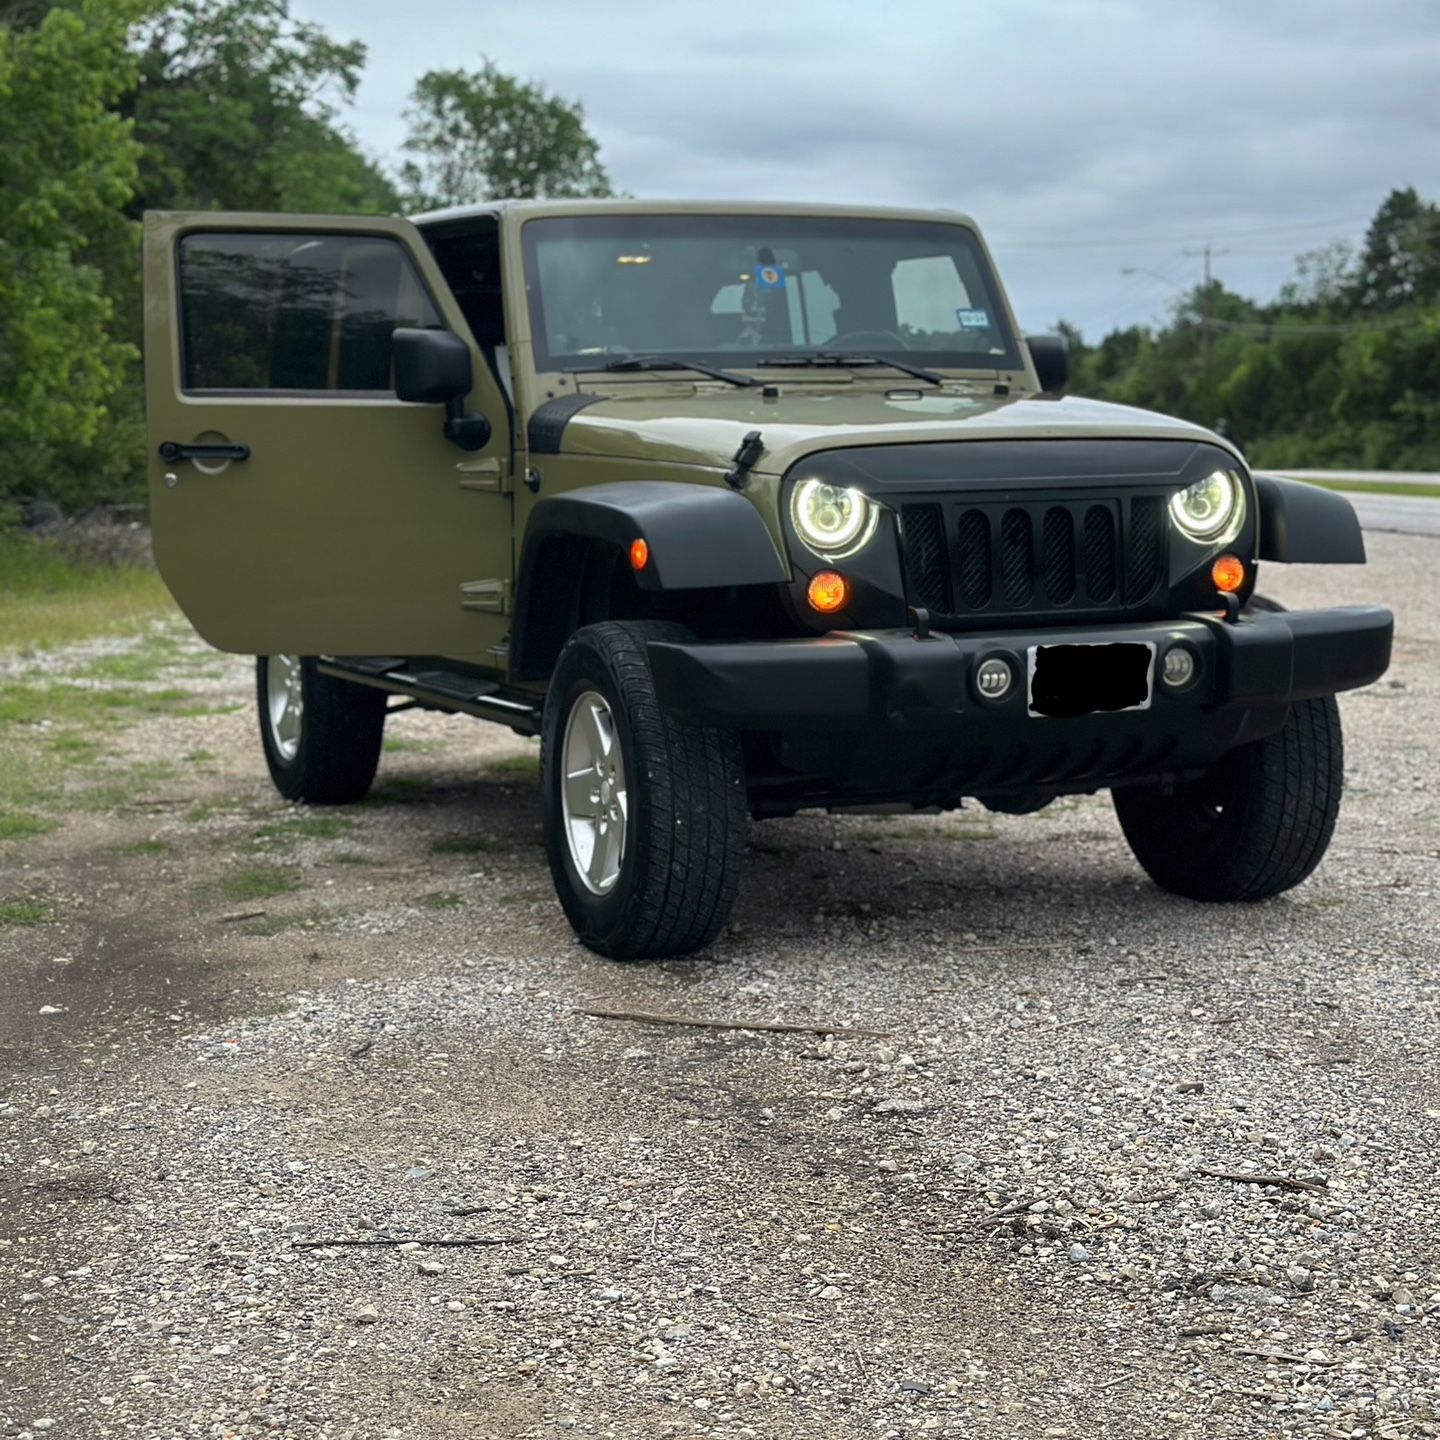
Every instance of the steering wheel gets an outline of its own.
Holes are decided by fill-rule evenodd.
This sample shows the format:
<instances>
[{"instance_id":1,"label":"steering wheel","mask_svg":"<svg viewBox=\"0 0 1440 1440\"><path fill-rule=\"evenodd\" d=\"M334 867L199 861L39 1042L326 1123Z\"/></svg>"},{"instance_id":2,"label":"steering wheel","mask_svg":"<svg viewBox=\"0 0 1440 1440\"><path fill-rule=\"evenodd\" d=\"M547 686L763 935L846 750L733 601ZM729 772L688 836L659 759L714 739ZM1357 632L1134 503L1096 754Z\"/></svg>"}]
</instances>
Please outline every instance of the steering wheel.
<instances>
[{"instance_id":1,"label":"steering wheel","mask_svg":"<svg viewBox=\"0 0 1440 1440\"><path fill-rule=\"evenodd\" d=\"M881 329L857 330L838 335L823 343L821 349L843 349L847 348L866 349L900 349L907 350L911 348L900 335Z\"/></svg>"}]
</instances>

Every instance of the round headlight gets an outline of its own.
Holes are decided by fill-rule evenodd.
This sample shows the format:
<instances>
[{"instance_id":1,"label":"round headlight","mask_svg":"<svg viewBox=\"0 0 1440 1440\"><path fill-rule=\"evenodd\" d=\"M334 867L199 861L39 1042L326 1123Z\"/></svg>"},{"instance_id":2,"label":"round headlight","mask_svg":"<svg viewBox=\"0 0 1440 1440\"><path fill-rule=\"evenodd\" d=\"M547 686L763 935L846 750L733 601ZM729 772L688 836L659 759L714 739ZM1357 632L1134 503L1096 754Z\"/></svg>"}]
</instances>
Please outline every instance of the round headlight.
<instances>
[{"instance_id":1,"label":"round headlight","mask_svg":"<svg viewBox=\"0 0 1440 1440\"><path fill-rule=\"evenodd\" d=\"M1173 496L1171 503L1171 513L1175 523L1186 535L1197 541L1218 542L1230 539L1238 532L1244 511L1243 491L1235 475L1227 471L1216 471Z\"/></svg>"},{"instance_id":2,"label":"round headlight","mask_svg":"<svg viewBox=\"0 0 1440 1440\"><path fill-rule=\"evenodd\" d=\"M792 492L791 515L797 534L808 547L828 558L843 558L861 548L870 538L878 519L878 509L861 491L835 486L817 479L808 479L798 483Z\"/></svg>"}]
</instances>

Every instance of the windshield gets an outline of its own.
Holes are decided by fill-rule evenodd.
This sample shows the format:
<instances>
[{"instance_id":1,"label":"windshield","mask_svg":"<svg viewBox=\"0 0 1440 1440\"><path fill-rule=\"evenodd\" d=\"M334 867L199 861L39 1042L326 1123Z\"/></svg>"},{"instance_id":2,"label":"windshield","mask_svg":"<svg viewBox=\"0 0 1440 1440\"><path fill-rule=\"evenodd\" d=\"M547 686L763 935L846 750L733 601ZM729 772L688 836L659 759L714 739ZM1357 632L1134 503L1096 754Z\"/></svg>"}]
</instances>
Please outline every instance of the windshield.
<instances>
[{"instance_id":1,"label":"windshield","mask_svg":"<svg viewBox=\"0 0 1440 1440\"><path fill-rule=\"evenodd\" d=\"M939 222L815 216L611 215L535 219L523 226L527 278L537 369L589 368L626 355L693 357L734 368L811 354L910 358L912 363L961 369L1020 369L1015 341L1001 312L996 286L973 233L961 225Z\"/></svg>"}]
</instances>

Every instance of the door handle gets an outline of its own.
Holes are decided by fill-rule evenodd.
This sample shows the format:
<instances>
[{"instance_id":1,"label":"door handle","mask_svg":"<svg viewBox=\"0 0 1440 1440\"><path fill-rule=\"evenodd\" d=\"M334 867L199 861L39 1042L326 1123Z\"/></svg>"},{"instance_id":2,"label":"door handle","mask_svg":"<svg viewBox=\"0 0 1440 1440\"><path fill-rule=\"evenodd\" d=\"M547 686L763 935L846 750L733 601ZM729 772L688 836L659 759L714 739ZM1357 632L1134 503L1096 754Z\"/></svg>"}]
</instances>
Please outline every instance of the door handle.
<instances>
[{"instance_id":1,"label":"door handle","mask_svg":"<svg viewBox=\"0 0 1440 1440\"><path fill-rule=\"evenodd\" d=\"M222 460L245 461L251 454L249 445L236 443L188 444L166 440L159 444L158 453L166 463L188 460Z\"/></svg>"}]
</instances>

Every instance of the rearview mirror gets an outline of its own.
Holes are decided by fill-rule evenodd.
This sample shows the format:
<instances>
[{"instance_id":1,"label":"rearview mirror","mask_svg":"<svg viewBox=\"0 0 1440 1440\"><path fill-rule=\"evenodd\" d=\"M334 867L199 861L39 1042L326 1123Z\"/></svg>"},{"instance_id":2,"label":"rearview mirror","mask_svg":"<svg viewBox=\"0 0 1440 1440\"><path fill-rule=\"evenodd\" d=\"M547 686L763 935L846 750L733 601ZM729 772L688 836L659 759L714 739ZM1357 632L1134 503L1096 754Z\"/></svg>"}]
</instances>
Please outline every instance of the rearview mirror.
<instances>
[{"instance_id":1,"label":"rearview mirror","mask_svg":"<svg viewBox=\"0 0 1440 1440\"><path fill-rule=\"evenodd\" d=\"M448 330L396 327L392 335L395 393L400 400L414 403L446 405L445 437L465 451L481 451L489 441L492 427L486 416L464 412L464 401L472 387L473 377L470 347L458 336Z\"/></svg>"},{"instance_id":2,"label":"rearview mirror","mask_svg":"<svg viewBox=\"0 0 1440 1440\"><path fill-rule=\"evenodd\" d=\"M1068 342L1063 335L1039 335L1025 337L1041 388L1045 393L1058 394L1063 391L1068 380Z\"/></svg>"},{"instance_id":3,"label":"rearview mirror","mask_svg":"<svg viewBox=\"0 0 1440 1440\"><path fill-rule=\"evenodd\" d=\"M454 332L432 329L398 328L393 331L393 354L395 390L399 400L417 403L442 404L465 397L472 387L472 371L469 347Z\"/></svg>"}]
</instances>

